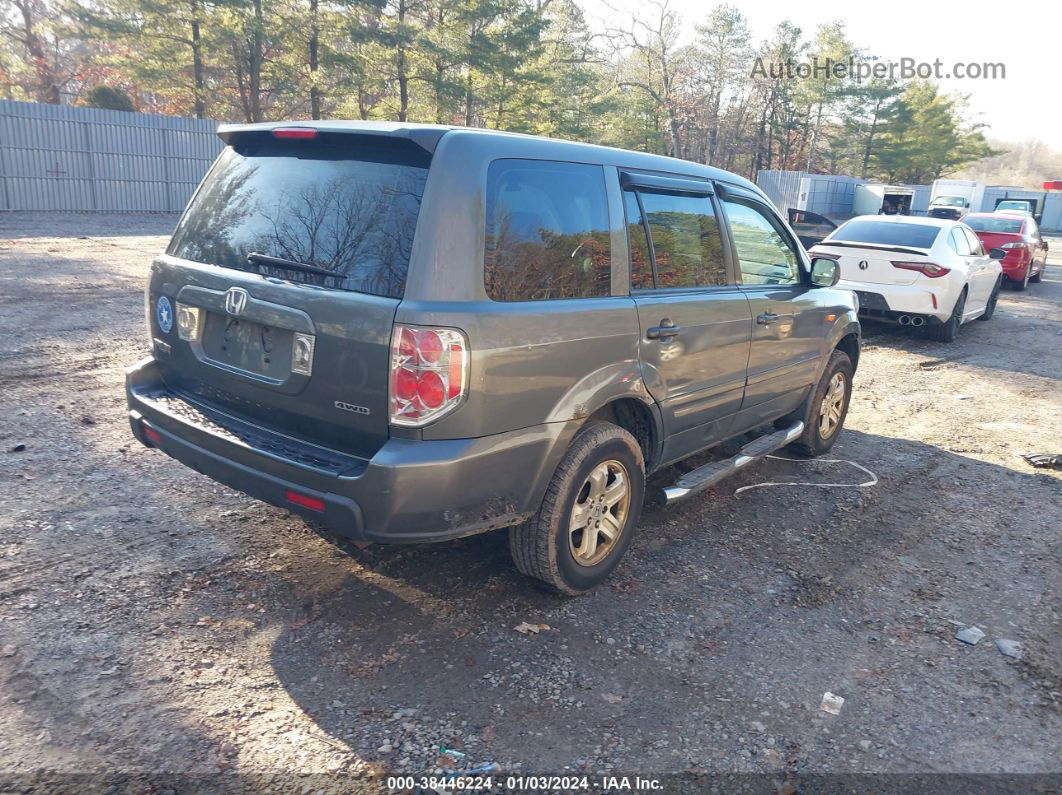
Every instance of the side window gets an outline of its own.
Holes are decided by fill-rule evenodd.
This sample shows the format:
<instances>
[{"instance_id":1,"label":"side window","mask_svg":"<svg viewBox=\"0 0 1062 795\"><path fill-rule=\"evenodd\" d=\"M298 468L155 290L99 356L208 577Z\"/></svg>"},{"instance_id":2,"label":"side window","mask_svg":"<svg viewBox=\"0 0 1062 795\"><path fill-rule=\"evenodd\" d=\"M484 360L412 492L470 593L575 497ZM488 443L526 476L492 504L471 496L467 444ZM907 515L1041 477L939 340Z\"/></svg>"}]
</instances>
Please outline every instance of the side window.
<instances>
[{"instance_id":1,"label":"side window","mask_svg":"<svg viewBox=\"0 0 1062 795\"><path fill-rule=\"evenodd\" d=\"M631 261L631 289L652 289L654 285L652 267L652 260L647 238L645 224L641 211L638 195L632 191L624 191L624 200L628 231Z\"/></svg>"},{"instance_id":2,"label":"side window","mask_svg":"<svg viewBox=\"0 0 1062 795\"><path fill-rule=\"evenodd\" d=\"M502 159L494 161L488 169L486 204L486 243L484 265L485 288L490 298L496 301L522 301L607 296L611 293L611 256L607 203L603 170L600 166L535 160Z\"/></svg>"},{"instance_id":3,"label":"side window","mask_svg":"<svg viewBox=\"0 0 1062 795\"><path fill-rule=\"evenodd\" d=\"M964 227L963 232L967 239L969 244L971 253L975 255L982 256L985 254L981 241L972 230Z\"/></svg>"},{"instance_id":4,"label":"side window","mask_svg":"<svg viewBox=\"0 0 1062 795\"><path fill-rule=\"evenodd\" d=\"M777 285L796 284L800 282L799 257L777 222L753 204L729 198L725 203L736 250L743 284L750 285Z\"/></svg>"},{"instance_id":5,"label":"side window","mask_svg":"<svg viewBox=\"0 0 1062 795\"><path fill-rule=\"evenodd\" d=\"M969 242L965 237L960 227L953 227L950 234L950 240L951 246L956 253L963 256L967 256L971 254Z\"/></svg>"},{"instance_id":6,"label":"side window","mask_svg":"<svg viewBox=\"0 0 1062 795\"><path fill-rule=\"evenodd\" d=\"M632 287L655 287L659 289L724 285L728 283L719 226L710 197L640 191L628 193L626 199L632 251ZM640 251L635 221L639 201L644 214L644 227L648 228L652 244L654 280L649 281L639 260L647 255Z\"/></svg>"}]
</instances>

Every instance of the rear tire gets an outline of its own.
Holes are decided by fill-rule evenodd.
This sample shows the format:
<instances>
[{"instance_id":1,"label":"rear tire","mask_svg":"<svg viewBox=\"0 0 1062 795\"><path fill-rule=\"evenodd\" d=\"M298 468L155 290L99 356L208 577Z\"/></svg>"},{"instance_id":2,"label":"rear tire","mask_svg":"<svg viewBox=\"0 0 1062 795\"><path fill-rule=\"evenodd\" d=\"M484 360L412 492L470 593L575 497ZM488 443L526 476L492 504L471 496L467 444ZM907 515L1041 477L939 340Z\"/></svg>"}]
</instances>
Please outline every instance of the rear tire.
<instances>
[{"instance_id":1,"label":"rear tire","mask_svg":"<svg viewBox=\"0 0 1062 795\"><path fill-rule=\"evenodd\" d=\"M849 356L841 350L835 350L831 355L822 377L806 403L803 411L804 430L801 436L790 445L791 449L806 456L815 457L824 454L830 450L838 438L846 417L850 402L854 369Z\"/></svg>"},{"instance_id":2,"label":"rear tire","mask_svg":"<svg viewBox=\"0 0 1062 795\"><path fill-rule=\"evenodd\" d=\"M1045 269L1046 269L1046 261L1042 265L1040 270L1033 276L1029 276L1029 281L1035 283L1040 283Z\"/></svg>"},{"instance_id":3,"label":"rear tire","mask_svg":"<svg viewBox=\"0 0 1062 795\"><path fill-rule=\"evenodd\" d=\"M1012 286L1015 291L1025 291L1030 281L1031 263L1026 269L1023 279L1020 281L1012 281Z\"/></svg>"},{"instance_id":4,"label":"rear tire","mask_svg":"<svg viewBox=\"0 0 1062 795\"><path fill-rule=\"evenodd\" d=\"M983 314L976 319L981 321L989 321L993 316L995 311L1002 282L1002 276L997 281L990 296Z\"/></svg>"},{"instance_id":5,"label":"rear tire","mask_svg":"<svg viewBox=\"0 0 1062 795\"><path fill-rule=\"evenodd\" d=\"M551 589L564 594L577 595L591 590L607 578L619 563L629 546L640 516L645 492L644 462L640 446L629 432L610 423L596 423L579 432L558 466L536 515L523 524L509 529L510 553L519 571L540 581Z\"/></svg>"},{"instance_id":6,"label":"rear tire","mask_svg":"<svg viewBox=\"0 0 1062 795\"><path fill-rule=\"evenodd\" d=\"M956 302L952 312L947 321L939 325L928 326L926 333L929 338L939 342L950 343L956 339L959 329L962 324L962 318L964 313L967 294L965 287Z\"/></svg>"}]
</instances>

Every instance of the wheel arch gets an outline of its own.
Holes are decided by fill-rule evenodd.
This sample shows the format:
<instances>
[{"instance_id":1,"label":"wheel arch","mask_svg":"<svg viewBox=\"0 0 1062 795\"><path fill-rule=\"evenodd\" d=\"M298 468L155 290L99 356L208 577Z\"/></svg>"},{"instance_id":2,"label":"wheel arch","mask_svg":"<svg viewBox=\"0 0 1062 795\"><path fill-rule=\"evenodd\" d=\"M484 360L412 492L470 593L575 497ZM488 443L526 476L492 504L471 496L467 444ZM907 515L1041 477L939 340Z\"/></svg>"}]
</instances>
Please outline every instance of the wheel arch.
<instances>
[{"instance_id":1,"label":"wheel arch","mask_svg":"<svg viewBox=\"0 0 1062 795\"><path fill-rule=\"evenodd\" d=\"M858 365L861 353L860 335L858 331L849 331L838 340L834 348L835 350L839 350L847 354L853 365L853 373L858 369Z\"/></svg>"},{"instance_id":2,"label":"wheel arch","mask_svg":"<svg viewBox=\"0 0 1062 795\"><path fill-rule=\"evenodd\" d=\"M641 396L636 390L602 396L593 409L584 408L580 414L565 421L564 428L550 449L548 459L540 470L532 491L531 504L539 505L563 457L579 433L597 422L608 422L623 428L632 434L639 443L648 474L659 461L663 440L662 418L656 405L650 398Z\"/></svg>"},{"instance_id":3,"label":"wheel arch","mask_svg":"<svg viewBox=\"0 0 1062 795\"><path fill-rule=\"evenodd\" d=\"M630 396L614 398L608 401L586 418L583 427L599 421L610 422L628 431L637 441L642 451L646 472L651 472L660 458L663 436L659 413L654 405Z\"/></svg>"}]
</instances>

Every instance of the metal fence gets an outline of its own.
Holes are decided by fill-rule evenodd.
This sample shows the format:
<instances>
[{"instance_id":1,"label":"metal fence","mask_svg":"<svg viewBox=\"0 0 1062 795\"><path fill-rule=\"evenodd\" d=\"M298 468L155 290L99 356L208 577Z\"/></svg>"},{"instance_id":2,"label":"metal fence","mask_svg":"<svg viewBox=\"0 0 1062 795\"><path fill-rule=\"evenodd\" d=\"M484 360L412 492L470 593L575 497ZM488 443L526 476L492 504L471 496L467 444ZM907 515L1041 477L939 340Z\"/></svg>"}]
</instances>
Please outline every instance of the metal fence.
<instances>
[{"instance_id":1,"label":"metal fence","mask_svg":"<svg viewBox=\"0 0 1062 795\"><path fill-rule=\"evenodd\" d=\"M223 145L215 134L217 123L213 121L2 100L0 104L0 210L115 212L180 212Z\"/></svg>"},{"instance_id":2,"label":"metal fence","mask_svg":"<svg viewBox=\"0 0 1062 795\"><path fill-rule=\"evenodd\" d=\"M802 179L806 177L808 173L801 171L771 170L765 170L758 171L756 183L780 210L784 213L789 209L811 209L800 205L800 191Z\"/></svg>"},{"instance_id":3,"label":"metal fence","mask_svg":"<svg viewBox=\"0 0 1062 795\"><path fill-rule=\"evenodd\" d=\"M757 184L782 211L791 208L815 212L837 221L850 217L853 213L854 187L859 184L874 184L851 177L834 175L815 175L800 171L761 170L757 177ZM1039 201L1039 211L1042 215L1041 228L1050 231L1062 231L1062 193L990 186L985 191L981 206L971 208L975 211L991 212L994 208L997 200L1007 198L1017 199L1030 198ZM911 209L913 215L926 215L931 197L932 185L897 184L915 191Z\"/></svg>"},{"instance_id":4,"label":"metal fence","mask_svg":"<svg viewBox=\"0 0 1062 795\"><path fill-rule=\"evenodd\" d=\"M760 170L757 177L757 184L784 213L789 208L810 211L832 218L843 218L851 215L855 187L860 181L848 176L812 174L803 171L787 170Z\"/></svg>"}]
</instances>

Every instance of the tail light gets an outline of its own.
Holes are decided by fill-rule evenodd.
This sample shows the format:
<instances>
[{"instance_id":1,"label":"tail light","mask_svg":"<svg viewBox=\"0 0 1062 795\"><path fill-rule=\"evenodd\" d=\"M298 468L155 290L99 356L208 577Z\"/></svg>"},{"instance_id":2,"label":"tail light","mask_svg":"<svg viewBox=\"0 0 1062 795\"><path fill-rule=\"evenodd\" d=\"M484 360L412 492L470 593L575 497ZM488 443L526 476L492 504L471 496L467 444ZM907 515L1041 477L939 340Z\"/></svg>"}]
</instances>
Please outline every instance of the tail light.
<instances>
[{"instance_id":1,"label":"tail light","mask_svg":"<svg viewBox=\"0 0 1062 795\"><path fill-rule=\"evenodd\" d=\"M454 329L404 326L396 323L392 333L390 383L390 422L395 425L418 427L444 416L458 406L463 399L467 388L469 350L464 334Z\"/></svg>"},{"instance_id":2,"label":"tail light","mask_svg":"<svg viewBox=\"0 0 1062 795\"><path fill-rule=\"evenodd\" d=\"M892 267L919 272L930 278L936 278L944 276L950 272L950 268L945 267L935 263L929 262L920 262L892 261Z\"/></svg>"},{"instance_id":3,"label":"tail light","mask_svg":"<svg viewBox=\"0 0 1062 795\"><path fill-rule=\"evenodd\" d=\"M1027 249L1027 243L1023 241L1015 241L1004 244L1000 247L1004 250Z\"/></svg>"}]
</instances>

